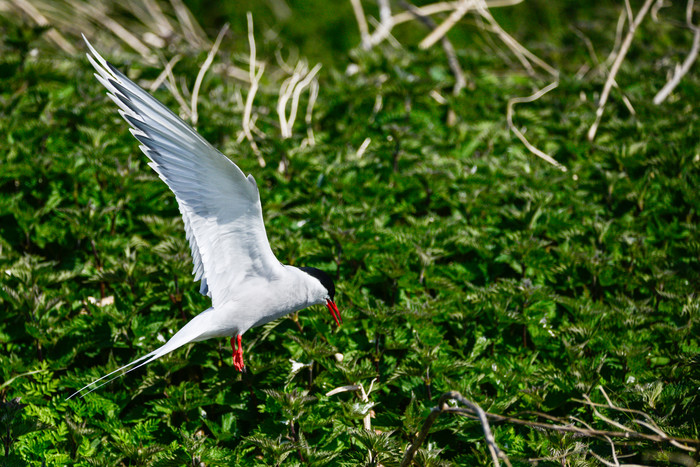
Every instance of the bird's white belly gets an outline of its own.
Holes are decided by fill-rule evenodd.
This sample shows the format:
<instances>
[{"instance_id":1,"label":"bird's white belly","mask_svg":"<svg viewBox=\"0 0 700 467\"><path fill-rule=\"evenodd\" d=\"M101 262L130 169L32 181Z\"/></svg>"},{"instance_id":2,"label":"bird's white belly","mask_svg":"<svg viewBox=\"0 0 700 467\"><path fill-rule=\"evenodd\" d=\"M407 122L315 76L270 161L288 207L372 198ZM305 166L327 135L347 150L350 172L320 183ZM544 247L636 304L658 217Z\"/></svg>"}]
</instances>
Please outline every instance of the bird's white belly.
<instances>
[{"instance_id":1,"label":"bird's white belly","mask_svg":"<svg viewBox=\"0 0 700 467\"><path fill-rule=\"evenodd\" d=\"M262 325L293 312L315 304L293 284L282 284L278 282L267 282L263 284L258 283L253 286L247 287L233 299L216 308L212 309L209 325L209 331L204 339L214 337L227 337L245 333L248 329Z\"/></svg>"}]
</instances>

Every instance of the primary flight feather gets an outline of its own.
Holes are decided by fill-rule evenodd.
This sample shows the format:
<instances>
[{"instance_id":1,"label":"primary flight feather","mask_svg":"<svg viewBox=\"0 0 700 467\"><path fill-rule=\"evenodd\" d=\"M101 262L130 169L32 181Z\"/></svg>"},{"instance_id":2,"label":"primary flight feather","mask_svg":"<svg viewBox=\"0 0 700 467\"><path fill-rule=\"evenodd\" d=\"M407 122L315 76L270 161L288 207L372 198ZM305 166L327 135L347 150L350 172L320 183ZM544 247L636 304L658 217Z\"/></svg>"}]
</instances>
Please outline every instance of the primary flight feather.
<instances>
[{"instance_id":1,"label":"primary flight feather","mask_svg":"<svg viewBox=\"0 0 700 467\"><path fill-rule=\"evenodd\" d=\"M95 384L115 374L112 379L149 363L186 344L215 337L231 337L234 367L240 371L244 369L241 336L250 328L261 325L292 312L317 304L325 304L338 325L342 319L334 301L335 289L332 279L323 271L313 268L298 268L280 263L271 250L264 226L259 192L253 175L245 176L239 167L212 146L185 122L101 57L83 36L90 51L88 59L97 72L95 76L108 91L108 95L119 107L119 112L131 127L131 132L141 144L140 148L149 159L149 165L174 193L183 221L193 260L195 281L201 280L200 292L212 298L212 306L192 319L161 347L83 387L68 398L91 388L86 394L98 388Z\"/></svg>"}]
</instances>

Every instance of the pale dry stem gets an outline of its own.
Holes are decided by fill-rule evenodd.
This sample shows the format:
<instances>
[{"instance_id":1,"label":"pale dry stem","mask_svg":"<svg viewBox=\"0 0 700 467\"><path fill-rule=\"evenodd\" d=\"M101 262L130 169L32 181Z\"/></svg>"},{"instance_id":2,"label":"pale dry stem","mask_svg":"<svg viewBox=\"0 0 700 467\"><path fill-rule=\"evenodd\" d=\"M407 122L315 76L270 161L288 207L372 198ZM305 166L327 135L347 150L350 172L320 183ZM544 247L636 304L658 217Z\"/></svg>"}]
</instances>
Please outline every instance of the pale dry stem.
<instances>
[{"instance_id":1,"label":"pale dry stem","mask_svg":"<svg viewBox=\"0 0 700 467\"><path fill-rule=\"evenodd\" d=\"M316 81L316 75L321 68L321 64L316 64L296 86L293 91L292 102L290 110L290 114L288 120L288 133L291 134L298 110L299 99L303 90L310 86L311 82Z\"/></svg>"},{"instance_id":2,"label":"pale dry stem","mask_svg":"<svg viewBox=\"0 0 700 467\"><path fill-rule=\"evenodd\" d=\"M540 413L534 413L538 416L554 423L547 423L504 416L486 412L485 417L493 422L499 422L530 427L534 429L564 433L571 433L580 437L596 438L605 439L614 449L613 438L622 438L628 443L632 440L642 440L657 443L667 443L692 453L698 452L696 447L700 447L700 440L696 439L675 438L667 435L651 421L649 423L649 427L655 427L654 434L643 433L638 431L626 429L622 431L615 431L595 429L587 423L573 416L569 416L568 419L586 427L579 426L560 418ZM443 408L443 412L458 414L474 419L480 419L472 410L456 407ZM647 420L652 420L648 415L638 411L612 406L583 401L578 401L592 406L609 408L623 412L641 413ZM552 457L532 460L562 460L572 454L581 452L580 448L573 451ZM623 456L614 453L613 458L618 459ZM581 448L590 453L590 449ZM433 412L429 417L434 417ZM674 455L679 453L669 453ZM599 460L603 461L602 456Z\"/></svg>"},{"instance_id":3,"label":"pale dry stem","mask_svg":"<svg viewBox=\"0 0 700 467\"><path fill-rule=\"evenodd\" d=\"M141 0L141 2L147 10L149 15L152 20L152 24L157 29L159 37L167 38L171 37L175 32L174 28L156 1L152 0ZM146 18L139 17L142 21Z\"/></svg>"},{"instance_id":4,"label":"pale dry stem","mask_svg":"<svg viewBox=\"0 0 700 467\"><path fill-rule=\"evenodd\" d=\"M296 119L300 97L302 92L315 81L317 85L316 76L321 67L320 63L316 65L309 71L305 62L300 61L295 68L291 77L284 81L280 88L277 109L280 125L282 137L286 139L291 137L294 123ZM287 104L291 98L291 104L289 114L287 117ZM310 111L307 107L307 122L310 122ZM313 102L315 102L317 95L313 97Z\"/></svg>"},{"instance_id":5,"label":"pale dry stem","mask_svg":"<svg viewBox=\"0 0 700 467\"><path fill-rule=\"evenodd\" d=\"M440 13L453 11L455 8L455 2L437 2L432 4L417 7L418 13L424 16L429 16ZM516 5L523 2L525 0L487 0L486 3L488 8L504 7ZM391 21L392 25L396 25L410 21L415 20L415 16L410 12L400 12L393 16Z\"/></svg>"},{"instance_id":6,"label":"pale dry stem","mask_svg":"<svg viewBox=\"0 0 700 467\"><path fill-rule=\"evenodd\" d=\"M447 37L443 36L440 40L444 51L448 60L448 64L455 78L455 84L453 88L453 95L458 95L460 92L467 84L465 76L460 64L453 46L451 42ZM420 9L408 1L400 0L400 4L431 30L437 29L437 25L433 19L420 13Z\"/></svg>"},{"instance_id":7,"label":"pale dry stem","mask_svg":"<svg viewBox=\"0 0 700 467\"><path fill-rule=\"evenodd\" d=\"M591 401L587 395L584 395L584 400L578 402L583 402L591 408L596 416L607 423L628 433L637 433L636 431L628 427L610 419L601 414L596 408L603 407L619 412L642 416L645 420L634 419L633 422L650 430L662 440L666 441L678 448L691 452L697 452L696 448L683 444L681 440L675 439L667 435L654 421L651 416L644 412L638 410L622 408L613 404L602 386L598 386L598 390L602 393L608 405L599 404Z\"/></svg>"},{"instance_id":8,"label":"pale dry stem","mask_svg":"<svg viewBox=\"0 0 700 467\"><path fill-rule=\"evenodd\" d=\"M439 40L446 35L449 30L462 19L465 14L474 6L476 0L461 0L454 9L447 19L430 32L419 44L419 47L423 49L427 49L431 47Z\"/></svg>"},{"instance_id":9,"label":"pale dry stem","mask_svg":"<svg viewBox=\"0 0 700 467\"><path fill-rule=\"evenodd\" d=\"M307 128L307 141L310 146L315 146L315 137L312 126L313 109L319 94L319 85L318 80L313 80L309 87L309 98L306 111L305 117L305 121Z\"/></svg>"},{"instance_id":10,"label":"pale dry stem","mask_svg":"<svg viewBox=\"0 0 700 467\"><path fill-rule=\"evenodd\" d=\"M508 101L506 116L509 128L516 136L532 153L553 165L566 173L567 168L550 156L537 148L529 142L513 123L513 105L520 103L527 103L532 102L538 99L548 92L554 89L558 86L559 82L555 81L528 97L519 97L513 98Z\"/></svg>"},{"instance_id":11,"label":"pale dry stem","mask_svg":"<svg viewBox=\"0 0 700 467\"><path fill-rule=\"evenodd\" d=\"M367 403L369 402L369 396L372 392L374 383L377 381L377 378L373 378L370 383L368 390L366 392L362 383L343 386L336 388L326 393L326 396L330 396L344 392L353 391L359 391L360 401ZM363 428L368 431L372 430L371 421L372 414L371 410L367 410L367 412L363 418ZM371 450L369 454L370 460L372 457Z\"/></svg>"},{"instance_id":12,"label":"pale dry stem","mask_svg":"<svg viewBox=\"0 0 700 467\"><path fill-rule=\"evenodd\" d=\"M0 5L7 5L10 13L22 13L38 24L51 27L46 33L46 37L53 42L61 49L72 54L78 52L70 40L66 39L58 31L67 34L92 36L105 32L118 39L139 54L150 64L156 64L158 60L151 50L163 48L174 39L182 37L191 46L200 50L209 50L211 43L204 34L191 13L181 0L172 0L167 15L162 8L167 4L154 0L125 0L121 2L110 0L95 2L87 2L83 0L0 0ZM171 18L170 13L177 19ZM131 15L124 16L124 12Z\"/></svg>"},{"instance_id":13,"label":"pale dry stem","mask_svg":"<svg viewBox=\"0 0 700 467\"><path fill-rule=\"evenodd\" d=\"M204 49L208 48L209 41L201 28L189 10L181 0L170 0L171 5L182 28L183 35L190 44L195 45L200 49Z\"/></svg>"},{"instance_id":14,"label":"pale dry stem","mask_svg":"<svg viewBox=\"0 0 700 467\"><path fill-rule=\"evenodd\" d=\"M182 54L177 54L169 60L164 69L149 87L149 91L152 93L158 89L168 77L168 75L172 73L173 68L182 57Z\"/></svg>"},{"instance_id":15,"label":"pale dry stem","mask_svg":"<svg viewBox=\"0 0 700 467\"><path fill-rule=\"evenodd\" d=\"M608 67L614 60L621 44L622 39L624 30L624 26L626 22L627 14L623 8L620 13L616 27L616 31L615 38L612 49L606 58L604 62L605 67Z\"/></svg>"},{"instance_id":16,"label":"pale dry stem","mask_svg":"<svg viewBox=\"0 0 700 467\"><path fill-rule=\"evenodd\" d=\"M15 6L26 14L36 23L40 26L51 26L49 21L36 7L26 0L10 0ZM56 28L51 27L46 34L60 49L69 54L76 54L77 52L74 46L61 35Z\"/></svg>"},{"instance_id":17,"label":"pale dry stem","mask_svg":"<svg viewBox=\"0 0 700 467\"><path fill-rule=\"evenodd\" d=\"M656 0L656 1L653 5L650 10L650 16L652 17L653 21L658 22L658 13L661 9L662 8L666 6L664 0Z\"/></svg>"},{"instance_id":18,"label":"pale dry stem","mask_svg":"<svg viewBox=\"0 0 700 467\"><path fill-rule=\"evenodd\" d=\"M191 104L191 121L193 125L196 125L198 121L198 109L197 111L199 93L204 76L211 65L218 50L225 33L229 30L229 26L227 22L221 29L213 45L201 67L196 78L192 93Z\"/></svg>"},{"instance_id":19,"label":"pale dry stem","mask_svg":"<svg viewBox=\"0 0 700 467\"><path fill-rule=\"evenodd\" d=\"M256 45L254 36L253 21L252 15L249 11L247 14L248 38L250 51L249 64L249 70L250 88L246 99L242 125L244 133L253 151L257 157L260 166L264 167L266 163L252 135L251 122L252 109L255 96L259 86L259 81L264 71L264 63L256 72Z\"/></svg>"},{"instance_id":20,"label":"pale dry stem","mask_svg":"<svg viewBox=\"0 0 700 467\"><path fill-rule=\"evenodd\" d=\"M104 7L101 8L89 3L85 3L77 0L69 2L73 9L82 13L94 21L108 29L117 37L138 53L149 63L154 63L156 60L149 47L145 45L142 41L129 31L117 21L110 17L103 11Z\"/></svg>"},{"instance_id":21,"label":"pale dry stem","mask_svg":"<svg viewBox=\"0 0 700 467\"><path fill-rule=\"evenodd\" d=\"M527 70L534 74L533 68L529 62L533 62L552 76L558 79L559 73L558 71L535 55L519 43L502 28L491 14L485 1L483 0L477 0L475 4L478 11L483 18L491 25L493 32L495 32L508 48L512 51Z\"/></svg>"},{"instance_id":22,"label":"pale dry stem","mask_svg":"<svg viewBox=\"0 0 700 467\"><path fill-rule=\"evenodd\" d=\"M587 134L588 141L594 140L599 125L616 75L631 45L635 33L638 27L646 15L654 0L645 0L637 15L634 19L634 21L630 21L629 30L625 38L622 43L613 63L611 69L600 96L599 103L596 112L596 117Z\"/></svg>"},{"instance_id":23,"label":"pale dry stem","mask_svg":"<svg viewBox=\"0 0 700 467\"><path fill-rule=\"evenodd\" d=\"M372 47L380 43L385 39L391 39L391 31L394 25L393 18L388 0L378 0L380 20L375 30L367 39L369 47Z\"/></svg>"},{"instance_id":24,"label":"pale dry stem","mask_svg":"<svg viewBox=\"0 0 700 467\"><path fill-rule=\"evenodd\" d=\"M371 138L367 137L360 146L356 152L355 157L359 159L363 156L369 146L371 142Z\"/></svg>"},{"instance_id":25,"label":"pale dry stem","mask_svg":"<svg viewBox=\"0 0 700 467\"><path fill-rule=\"evenodd\" d=\"M189 105L186 100L181 94L171 67L166 67L163 72L166 73L167 81L167 87L180 106L180 114L183 119L188 119L190 115L190 109Z\"/></svg>"},{"instance_id":26,"label":"pale dry stem","mask_svg":"<svg viewBox=\"0 0 700 467\"><path fill-rule=\"evenodd\" d=\"M360 0L350 0L356 20L358 24L358 28L361 36L361 44L364 49L367 50L371 47L370 44L370 39L369 30L367 22L362 5Z\"/></svg>"},{"instance_id":27,"label":"pale dry stem","mask_svg":"<svg viewBox=\"0 0 700 467\"><path fill-rule=\"evenodd\" d=\"M573 26L572 29L579 38L581 38L584 43L595 66L603 71L607 77L608 71L606 65L599 62L593 45L589 38L581 31ZM624 104L632 115L636 115L636 112L631 102L621 89L615 80L613 80L613 85L620 93ZM577 79L582 79L584 76L577 73L576 76Z\"/></svg>"},{"instance_id":28,"label":"pale dry stem","mask_svg":"<svg viewBox=\"0 0 700 467\"><path fill-rule=\"evenodd\" d=\"M653 100L654 104L659 105L670 95L680 82L684 76L688 73L697 58L700 47L700 27L692 23L692 16L694 4L694 0L688 0L686 11L686 23L689 29L694 33L692 46L687 57L681 65L677 65L671 78L656 95Z\"/></svg>"},{"instance_id":29,"label":"pale dry stem","mask_svg":"<svg viewBox=\"0 0 700 467\"><path fill-rule=\"evenodd\" d=\"M480 421L489 452L492 460L495 466L500 467L500 460L509 467L511 466L509 458L498 446L491 430L488 418L488 414L477 404L464 398L459 392L451 391L442 395L438 401L437 406L432 408L415 440L409 447L404 455L401 463L401 467L406 467L410 466L416 453L425 440L435 420L443 413L463 413L475 414L477 419ZM448 407L447 402L453 400L468 407L467 408L455 407Z\"/></svg>"},{"instance_id":30,"label":"pale dry stem","mask_svg":"<svg viewBox=\"0 0 700 467\"><path fill-rule=\"evenodd\" d=\"M283 82L280 88L277 106L276 108L280 122L280 127L283 140L284 139L291 137L291 132L289 129L286 112L286 107L289 100L292 96L294 90L297 84L302 78L303 74L306 72L306 65L302 62L298 62L291 76Z\"/></svg>"}]
</instances>

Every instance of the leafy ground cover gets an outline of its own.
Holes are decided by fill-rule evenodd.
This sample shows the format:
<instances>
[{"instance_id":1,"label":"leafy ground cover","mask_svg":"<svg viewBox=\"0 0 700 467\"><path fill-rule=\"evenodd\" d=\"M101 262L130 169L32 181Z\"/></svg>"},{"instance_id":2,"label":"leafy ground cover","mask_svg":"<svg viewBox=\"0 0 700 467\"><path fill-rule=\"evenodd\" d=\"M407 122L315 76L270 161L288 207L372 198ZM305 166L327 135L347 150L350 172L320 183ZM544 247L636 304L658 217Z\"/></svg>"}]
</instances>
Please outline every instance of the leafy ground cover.
<instances>
[{"instance_id":1,"label":"leafy ground cover","mask_svg":"<svg viewBox=\"0 0 700 467\"><path fill-rule=\"evenodd\" d=\"M345 324L337 330L324 309L307 310L246 333L246 374L233 370L227 341L212 340L184 348L79 400L64 400L74 389L159 346L187 320L209 305L192 282L189 254L174 198L150 169L83 56L70 57L36 46L44 32L2 20L0 51L0 383L3 465L307 465L396 465L443 393L456 390L491 413L535 420L538 413L601 430L630 425L641 414L593 406L585 401L641 411L664 432L679 438L700 439L700 286L698 73L689 74L666 104L654 106L650 99L666 81L667 62L689 48L690 36L663 22L644 27L617 81L634 103L635 117L616 98L610 103L594 143L585 141L605 76L574 77L577 69L590 58L572 31L563 34L560 48L544 51L563 68L559 88L536 102L518 107L516 120L530 140L569 168L565 173L531 155L505 127L506 101L545 85L480 47L456 47L470 85L456 97L449 94L455 81L441 51L385 48L348 52L356 73L339 66L325 69L313 118L314 146L301 121L290 139L280 140L274 111L277 95L261 92L257 98L258 128L269 137L256 140L268 165L261 169L249 144L236 140L242 124L239 86L212 73L204 80L197 130L258 180L271 244L283 263L321 267L335 275ZM597 464L596 456L612 459L607 439L493 421L495 440L513 463ZM477 465L491 461L479 421L446 413L437 420L416 458L418 465ZM695 464L698 454L670 444L641 439L615 442L614 450L628 462ZM126 59L115 63L137 81L155 79L162 67ZM605 21L585 25L597 44L613 44L615 30ZM191 83L207 52L182 58L176 71ZM166 89L155 95L174 109L178 105ZM335 388L354 385L364 388L327 395Z\"/></svg>"}]
</instances>

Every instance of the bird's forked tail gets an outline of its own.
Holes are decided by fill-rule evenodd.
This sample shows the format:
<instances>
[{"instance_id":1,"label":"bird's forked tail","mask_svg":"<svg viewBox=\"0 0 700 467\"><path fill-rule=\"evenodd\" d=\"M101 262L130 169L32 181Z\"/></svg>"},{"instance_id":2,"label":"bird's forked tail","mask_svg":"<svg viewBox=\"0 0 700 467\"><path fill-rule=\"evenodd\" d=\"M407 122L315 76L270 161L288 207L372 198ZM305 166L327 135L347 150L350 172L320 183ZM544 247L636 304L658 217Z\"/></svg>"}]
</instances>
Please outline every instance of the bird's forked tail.
<instances>
[{"instance_id":1,"label":"bird's forked tail","mask_svg":"<svg viewBox=\"0 0 700 467\"><path fill-rule=\"evenodd\" d=\"M107 384L115 379L152 362L186 344L207 338L205 329L208 328L202 324L208 317L213 308L209 308L192 319L163 345L157 349L113 371L92 382L70 395L66 400L70 399L79 394L81 398ZM83 393L87 389L107 378L109 379L98 385ZM117 376L109 377L116 374Z\"/></svg>"}]
</instances>

